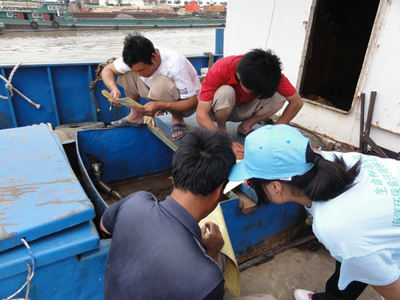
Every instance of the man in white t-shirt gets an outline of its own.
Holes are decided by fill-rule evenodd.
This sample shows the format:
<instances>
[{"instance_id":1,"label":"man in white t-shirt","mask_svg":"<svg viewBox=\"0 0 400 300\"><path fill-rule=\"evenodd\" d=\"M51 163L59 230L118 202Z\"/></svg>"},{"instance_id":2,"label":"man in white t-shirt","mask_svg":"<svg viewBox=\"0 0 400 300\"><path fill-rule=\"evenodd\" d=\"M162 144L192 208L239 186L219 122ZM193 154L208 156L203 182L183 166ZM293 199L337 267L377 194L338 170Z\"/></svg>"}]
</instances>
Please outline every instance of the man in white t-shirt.
<instances>
[{"instance_id":1,"label":"man in white t-shirt","mask_svg":"<svg viewBox=\"0 0 400 300\"><path fill-rule=\"evenodd\" d=\"M158 48L155 48L152 42L138 33L128 34L125 39L122 58L116 60L102 70L102 78L104 83L110 91L110 94L116 99L120 98L121 94L117 86L117 83L123 87L126 95L139 103L141 97L150 101L144 105L144 110L131 109L129 115L120 120L112 122L113 127L132 126L140 126L143 122L143 115L150 116L154 116L157 111L167 111L171 113L172 117L172 121L171 134L173 139L177 140L181 138L186 127L183 117L188 117L196 111L197 101L201 86L196 70L188 60L181 54L176 51ZM115 106L123 106L115 101L109 100ZM115 75L119 75L116 83Z\"/></svg>"}]
</instances>

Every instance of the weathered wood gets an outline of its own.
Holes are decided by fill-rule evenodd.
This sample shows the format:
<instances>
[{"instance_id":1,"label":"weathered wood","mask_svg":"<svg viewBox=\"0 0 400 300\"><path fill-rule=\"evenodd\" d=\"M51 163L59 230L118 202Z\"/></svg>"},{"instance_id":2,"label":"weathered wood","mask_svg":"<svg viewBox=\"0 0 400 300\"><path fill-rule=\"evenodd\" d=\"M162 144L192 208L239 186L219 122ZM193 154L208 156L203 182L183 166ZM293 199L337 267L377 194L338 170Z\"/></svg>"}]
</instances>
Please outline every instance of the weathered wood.
<instances>
[{"instance_id":1,"label":"weathered wood","mask_svg":"<svg viewBox=\"0 0 400 300\"><path fill-rule=\"evenodd\" d=\"M172 138L168 135L161 129L158 127L153 126L149 124L147 124L149 130L154 134L169 147L174 151L176 151L179 145L176 141L172 140Z\"/></svg>"},{"instance_id":2,"label":"weathered wood","mask_svg":"<svg viewBox=\"0 0 400 300\"><path fill-rule=\"evenodd\" d=\"M364 147L364 141L362 135L364 132L364 126L365 102L365 94L363 93L361 94L360 103L361 104L360 111L360 132L359 149L360 154L363 151Z\"/></svg>"}]
</instances>

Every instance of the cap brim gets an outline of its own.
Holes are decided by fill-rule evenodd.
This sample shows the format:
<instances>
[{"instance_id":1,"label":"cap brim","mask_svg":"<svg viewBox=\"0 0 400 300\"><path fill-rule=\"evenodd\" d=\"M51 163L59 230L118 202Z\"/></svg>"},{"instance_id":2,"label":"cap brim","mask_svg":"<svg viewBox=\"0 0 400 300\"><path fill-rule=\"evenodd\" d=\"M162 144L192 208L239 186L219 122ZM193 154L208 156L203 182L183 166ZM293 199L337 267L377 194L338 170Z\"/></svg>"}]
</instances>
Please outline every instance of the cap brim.
<instances>
[{"instance_id":1,"label":"cap brim","mask_svg":"<svg viewBox=\"0 0 400 300\"><path fill-rule=\"evenodd\" d=\"M244 180L248 179L252 177L247 171L245 167L245 160L243 160L238 163L234 165L228 178L231 181L237 181Z\"/></svg>"},{"instance_id":2,"label":"cap brim","mask_svg":"<svg viewBox=\"0 0 400 300\"><path fill-rule=\"evenodd\" d=\"M244 182L244 180L239 180L241 181L229 181L225 188L223 192L225 194L229 192Z\"/></svg>"}]
</instances>

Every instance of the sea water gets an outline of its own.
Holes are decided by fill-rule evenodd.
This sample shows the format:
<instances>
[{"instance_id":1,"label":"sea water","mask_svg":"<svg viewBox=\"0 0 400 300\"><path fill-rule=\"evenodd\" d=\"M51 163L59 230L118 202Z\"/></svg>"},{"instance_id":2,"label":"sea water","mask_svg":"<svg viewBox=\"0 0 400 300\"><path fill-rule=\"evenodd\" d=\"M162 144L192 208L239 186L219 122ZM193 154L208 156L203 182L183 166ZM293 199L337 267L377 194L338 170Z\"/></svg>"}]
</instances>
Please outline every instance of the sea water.
<instances>
[{"instance_id":1,"label":"sea water","mask_svg":"<svg viewBox=\"0 0 400 300\"><path fill-rule=\"evenodd\" d=\"M104 61L112 57L120 57L122 53L124 36L135 31L133 30L95 30L81 31L59 31L37 32L33 31L25 32L6 32L0 36L0 63L12 64L20 62L24 63L59 62L100 61ZM215 28L178 28L176 29L147 29L138 31L143 35L148 38L158 47L176 50L185 55L199 54L215 51Z\"/></svg>"}]
</instances>

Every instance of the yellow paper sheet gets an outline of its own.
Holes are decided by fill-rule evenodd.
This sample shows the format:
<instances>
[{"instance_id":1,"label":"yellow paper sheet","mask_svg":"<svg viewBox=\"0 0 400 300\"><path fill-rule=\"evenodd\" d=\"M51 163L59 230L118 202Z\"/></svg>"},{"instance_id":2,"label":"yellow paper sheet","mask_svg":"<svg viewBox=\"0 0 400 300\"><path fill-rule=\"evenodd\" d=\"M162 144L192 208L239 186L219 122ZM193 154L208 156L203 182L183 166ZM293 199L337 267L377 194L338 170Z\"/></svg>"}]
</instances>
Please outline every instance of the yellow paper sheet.
<instances>
[{"instance_id":1,"label":"yellow paper sheet","mask_svg":"<svg viewBox=\"0 0 400 300\"><path fill-rule=\"evenodd\" d=\"M107 90L102 90L102 94L106 97L111 100L116 101L122 104L127 107L139 109L143 109L143 106L139 103L128 97L118 99L114 99Z\"/></svg>"},{"instance_id":2,"label":"yellow paper sheet","mask_svg":"<svg viewBox=\"0 0 400 300\"><path fill-rule=\"evenodd\" d=\"M211 213L199 223L200 227L204 226L205 222L212 222L218 225L223 238L225 243L220 252L226 255L226 268L224 276L225 282L225 287L229 289L235 297L239 297L240 295L241 282L240 281L240 274L238 266L229 235L224 218L220 204L219 203L215 210Z\"/></svg>"}]
</instances>

